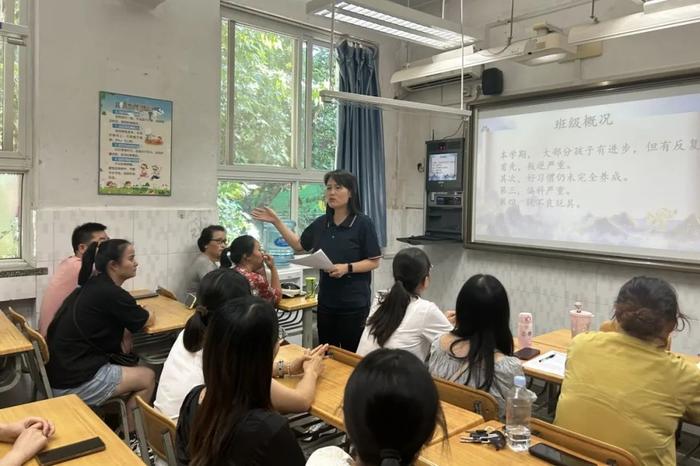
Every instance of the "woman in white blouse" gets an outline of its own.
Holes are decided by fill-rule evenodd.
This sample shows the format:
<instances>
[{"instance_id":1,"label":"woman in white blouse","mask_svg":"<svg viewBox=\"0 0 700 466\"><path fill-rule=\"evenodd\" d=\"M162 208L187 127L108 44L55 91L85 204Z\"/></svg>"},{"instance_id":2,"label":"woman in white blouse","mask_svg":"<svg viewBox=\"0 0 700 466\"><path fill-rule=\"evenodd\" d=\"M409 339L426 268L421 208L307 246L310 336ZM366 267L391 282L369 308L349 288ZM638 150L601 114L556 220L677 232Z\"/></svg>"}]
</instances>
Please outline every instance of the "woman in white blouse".
<instances>
[{"instance_id":1,"label":"woman in white blouse","mask_svg":"<svg viewBox=\"0 0 700 466\"><path fill-rule=\"evenodd\" d=\"M386 295L378 299L372 307L356 353L363 356L379 348L403 349L412 353L422 361L427 359L432 341L440 335L451 331L453 327L443 312L433 303L420 297L429 286L431 265L428 256L420 248L407 248L400 251L394 258L392 267L395 283Z\"/></svg>"}]
</instances>

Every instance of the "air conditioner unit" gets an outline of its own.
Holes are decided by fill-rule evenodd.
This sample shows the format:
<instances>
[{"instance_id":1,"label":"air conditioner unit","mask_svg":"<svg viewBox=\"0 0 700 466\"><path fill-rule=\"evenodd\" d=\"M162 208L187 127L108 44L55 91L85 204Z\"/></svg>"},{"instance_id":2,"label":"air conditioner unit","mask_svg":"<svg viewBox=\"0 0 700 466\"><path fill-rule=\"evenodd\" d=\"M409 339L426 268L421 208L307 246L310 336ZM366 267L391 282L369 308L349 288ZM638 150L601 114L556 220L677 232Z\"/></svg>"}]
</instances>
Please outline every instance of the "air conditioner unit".
<instances>
[{"instance_id":1,"label":"air conditioner unit","mask_svg":"<svg viewBox=\"0 0 700 466\"><path fill-rule=\"evenodd\" d=\"M420 60L407 64L405 69L399 71L393 74L390 82L395 83L400 83L403 88L409 91L417 91L459 82L462 75L461 68L461 57L460 50L457 49L452 51L441 53L426 59ZM466 62L463 77L465 81L475 81L480 79L480 74L472 70L465 69L469 66ZM465 57L473 53L473 46L465 47Z\"/></svg>"}]
</instances>

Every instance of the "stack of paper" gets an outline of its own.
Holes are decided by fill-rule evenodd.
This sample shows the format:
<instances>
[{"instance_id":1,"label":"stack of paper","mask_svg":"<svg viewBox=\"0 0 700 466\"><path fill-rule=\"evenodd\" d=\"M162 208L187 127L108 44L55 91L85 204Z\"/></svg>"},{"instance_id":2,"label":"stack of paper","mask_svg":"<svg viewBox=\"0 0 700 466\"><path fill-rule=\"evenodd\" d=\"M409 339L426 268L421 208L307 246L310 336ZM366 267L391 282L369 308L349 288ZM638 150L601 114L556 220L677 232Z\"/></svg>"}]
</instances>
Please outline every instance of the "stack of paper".
<instances>
[{"instance_id":1,"label":"stack of paper","mask_svg":"<svg viewBox=\"0 0 700 466\"><path fill-rule=\"evenodd\" d=\"M319 250L312 254L301 257L294 259L289 262L300 265L314 268L327 271L333 268L333 264L326 255L320 248Z\"/></svg>"},{"instance_id":2,"label":"stack of paper","mask_svg":"<svg viewBox=\"0 0 700 466\"><path fill-rule=\"evenodd\" d=\"M566 353L555 351L549 351L539 356L534 358L523 364L523 367L537 371L552 374L563 378L565 373Z\"/></svg>"}]
</instances>

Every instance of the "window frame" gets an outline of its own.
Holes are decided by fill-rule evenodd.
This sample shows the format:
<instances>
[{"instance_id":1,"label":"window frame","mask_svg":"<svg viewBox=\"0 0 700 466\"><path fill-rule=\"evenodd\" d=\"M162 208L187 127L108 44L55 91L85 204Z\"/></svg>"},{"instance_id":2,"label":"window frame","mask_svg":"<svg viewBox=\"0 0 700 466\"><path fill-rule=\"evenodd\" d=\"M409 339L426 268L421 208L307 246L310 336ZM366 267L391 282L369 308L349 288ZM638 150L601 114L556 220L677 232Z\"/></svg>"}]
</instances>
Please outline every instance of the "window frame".
<instances>
[{"instance_id":1,"label":"window frame","mask_svg":"<svg viewBox=\"0 0 700 466\"><path fill-rule=\"evenodd\" d=\"M227 85L227 119L225 141L226 149L223 165L218 154L217 181L263 182L280 182L291 183L290 204L291 219L298 223L299 215L300 184L309 183L323 184L323 178L328 170L314 168L312 155L313 143L313 107L311 99L314 46L330 48L330 35L322 34L314 30L288 24L265 17L221 6L221 22L226 21L228 26ZM234 57L235 45L235 34L231 33L237 24L288 37L294 39L293 94L292 125L291 164L287 167L280 167L258 164L235 164L233 144L231 136L235 123L235 61ZM307 76L302 93L302 74ZM300 132L302 121L304 130L301 138ZM302 63L306 69L302 70Z\"/></svg>"},{"instance_id":2,"label":"window frame","mask_svg":"<svg viewBox=\"0 0 700 466\"><path fill-rule=\"evenodd\" d=\"M18 83L20 87L18 97L17 137L15 150L4 150L0 146L0 173L19 174L23 176L20 185L20 243L19 258L7 259L0 259L0 271L23 269L32 266L35 262L36 254L33 242L33 230L32 226L35 222L35 212L32 211L34 194L34 179L32 151L33 122L31 113L32 105L33 65L33 0L4 0L3 6L6 11L11 7L19 4L19 25L9 22L1 24L5 32L0 35L0 40L4 41L4 46L8 45L7 36L25 44L8 44L18 48ZM0 121L0 130L5 135L12 133L12 122L7 125ZM11 109L12 93L4 92L5 103L9 102ZM13 74L5 66L5 77L9 77L14 87ZM5 64L14 62L4 53Z\"/></svg>"}]
</instances>

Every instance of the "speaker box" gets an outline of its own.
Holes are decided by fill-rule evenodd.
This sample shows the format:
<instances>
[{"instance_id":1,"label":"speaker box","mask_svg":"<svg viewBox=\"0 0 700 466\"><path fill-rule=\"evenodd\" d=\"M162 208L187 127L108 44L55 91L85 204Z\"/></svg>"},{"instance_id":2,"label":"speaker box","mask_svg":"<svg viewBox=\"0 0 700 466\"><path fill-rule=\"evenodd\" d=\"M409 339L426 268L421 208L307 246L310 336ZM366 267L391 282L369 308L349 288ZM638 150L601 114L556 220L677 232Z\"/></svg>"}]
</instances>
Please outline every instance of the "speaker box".
<instances>
[{"instance_id":1,"label":"speaker box","mask_svg":"<svg viewBox=\"0 0 700 466\"><path fill-rule=\"evenodd\" d=\"M484 95L500 95L503 91L503 73L500 69L496 68L492 68L488 69L485 69L482 73L481 79L482 83L482 91Z\"/></svg>"}]
</instances>

